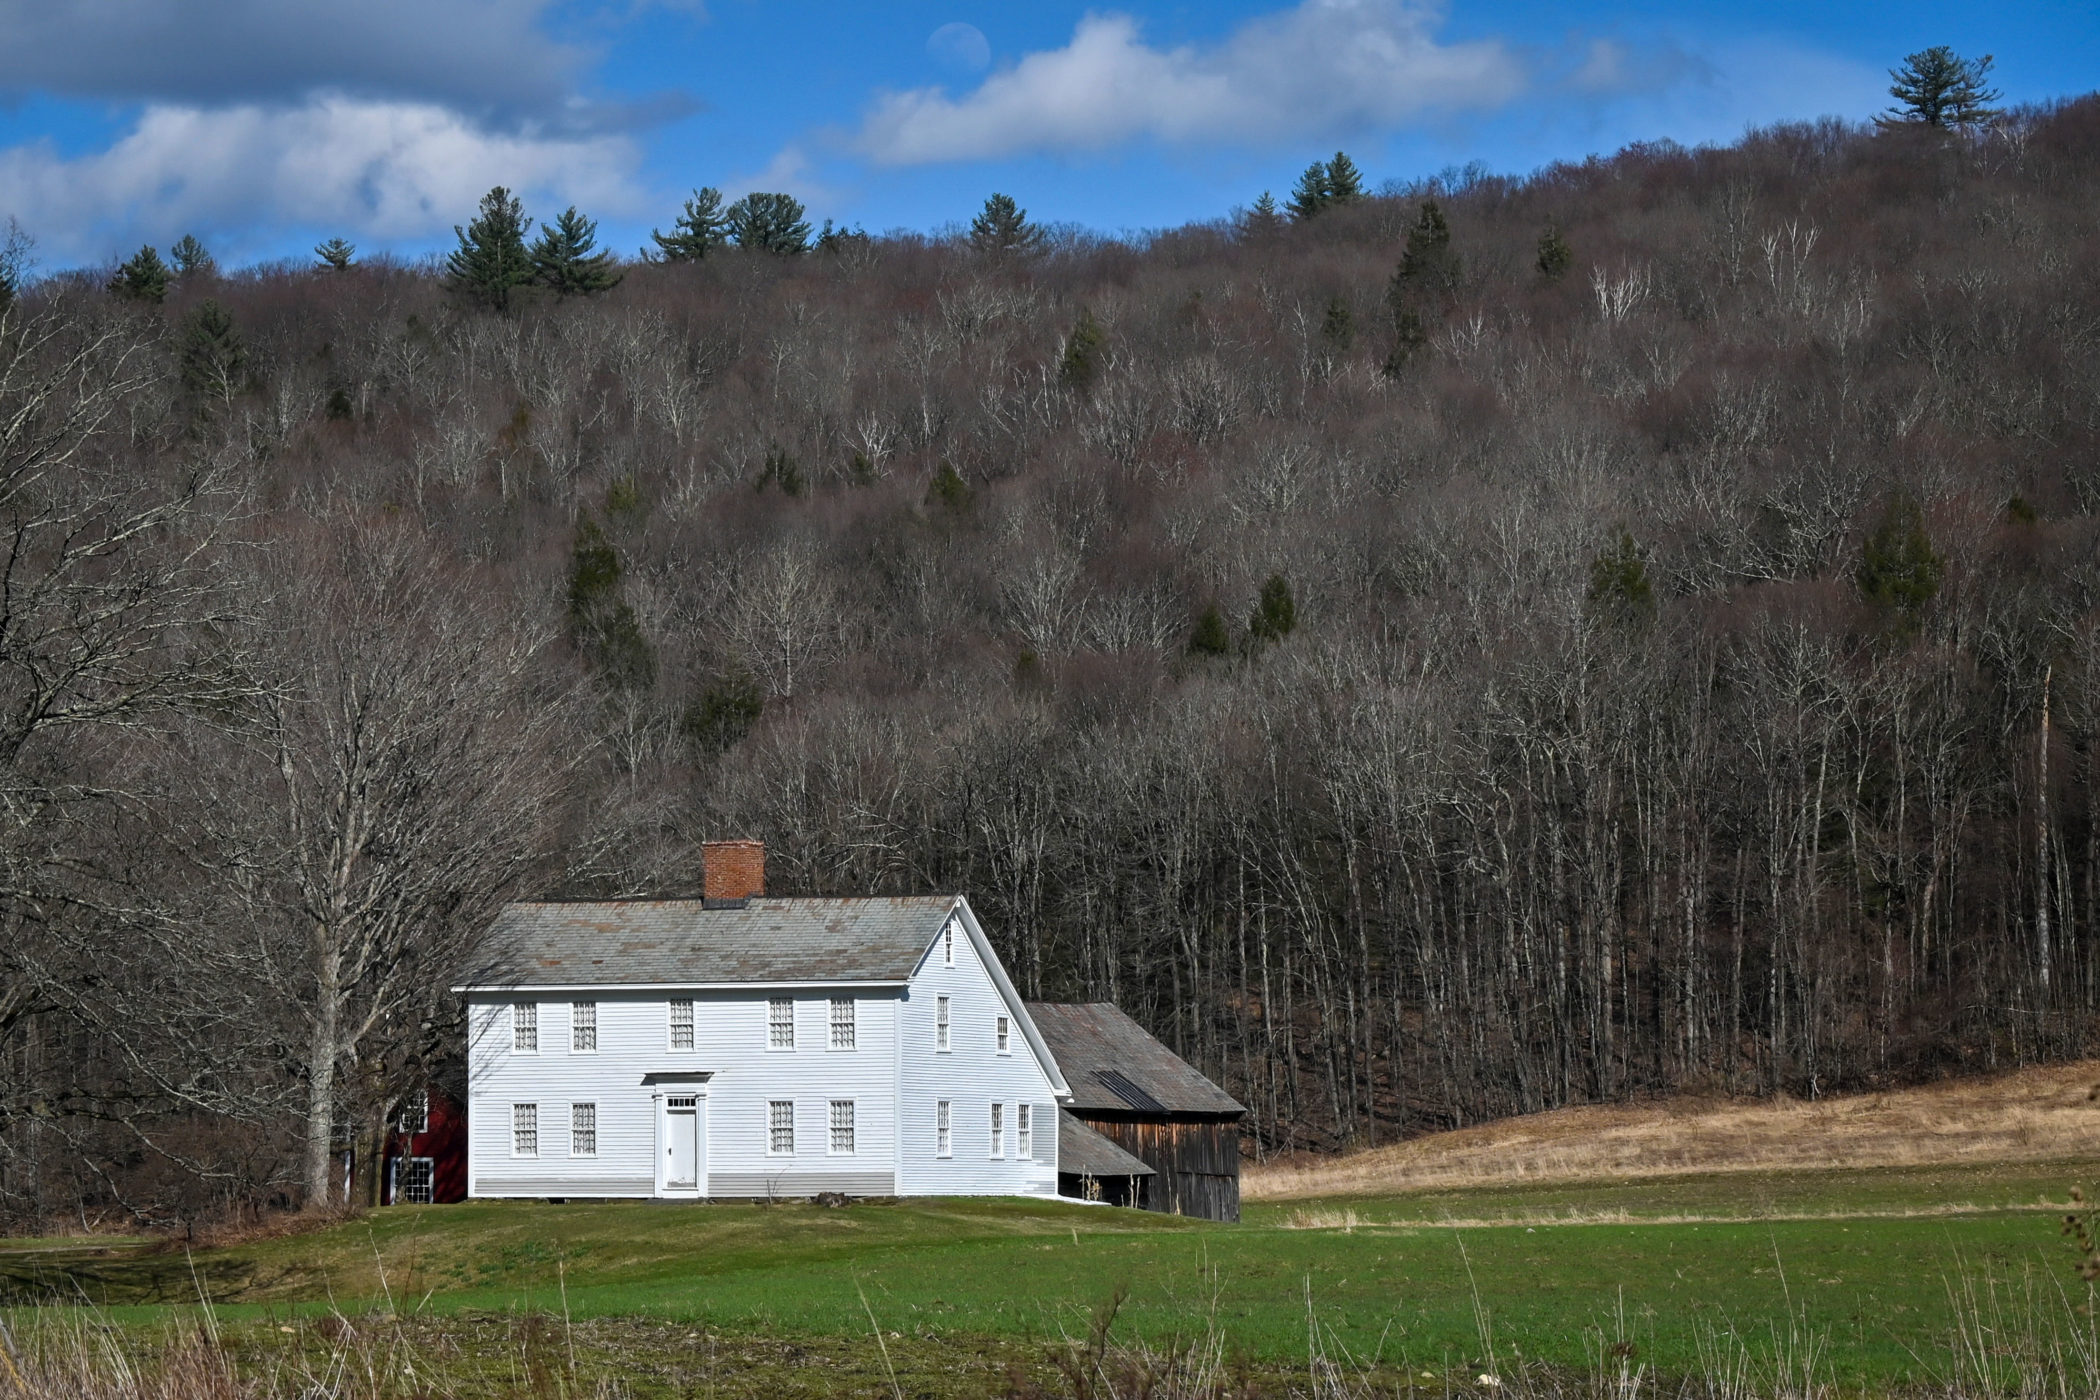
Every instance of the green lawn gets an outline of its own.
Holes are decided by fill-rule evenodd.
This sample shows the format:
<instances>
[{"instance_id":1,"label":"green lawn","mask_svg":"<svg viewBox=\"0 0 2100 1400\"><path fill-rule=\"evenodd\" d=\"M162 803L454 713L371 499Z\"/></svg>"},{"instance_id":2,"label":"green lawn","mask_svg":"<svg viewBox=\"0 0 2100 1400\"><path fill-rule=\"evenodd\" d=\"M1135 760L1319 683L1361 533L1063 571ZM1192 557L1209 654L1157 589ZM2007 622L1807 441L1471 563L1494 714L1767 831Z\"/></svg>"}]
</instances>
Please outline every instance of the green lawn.
<instances>
[{"instance_id":1,"label":"green lawn","mask_svg":"<svg viewBox=\"0 0 2100 1400\"><path fill-rule=\"evenodd\" d=\"M2085 1298L2055 1220L2071 1183L2100 1179L2100 1162L2019 1168L1726 1177L1259 1205L1231 1227L1077 1205L942 1201L852 1207L478 1204L389 1210L317 1233L195 1253L115 1248L96 1255L63 1240L0 1244L0 1290L13 1301L87 1299L116 1321L149 1321L208 1293L226 1319L275 1320L292 1311L384 1305L441 1317L565 1310L572 1319L629 1319L841 1344L870 1337L870 1316L904 1342L968 1337L992 1346L1031 1347L1084 1332L1089 1314L1122 1286L1129 1290L1118 1327L1153 1339L1192 1334L1215 1322L1247 1355L1284 1364L1306 1355L1308 1302L1329 1349L1436 1376L1529 1360L1583 1367L1623 1340L1643 1364L1680 1374L1739 1344L1761 1366L1813 1335L1833 1379L1871 1387L1929 1381L1944 1362L1958 1288L2015 1304L1994 1326L2066 1322Z\"/></svg>"}]
</instances>

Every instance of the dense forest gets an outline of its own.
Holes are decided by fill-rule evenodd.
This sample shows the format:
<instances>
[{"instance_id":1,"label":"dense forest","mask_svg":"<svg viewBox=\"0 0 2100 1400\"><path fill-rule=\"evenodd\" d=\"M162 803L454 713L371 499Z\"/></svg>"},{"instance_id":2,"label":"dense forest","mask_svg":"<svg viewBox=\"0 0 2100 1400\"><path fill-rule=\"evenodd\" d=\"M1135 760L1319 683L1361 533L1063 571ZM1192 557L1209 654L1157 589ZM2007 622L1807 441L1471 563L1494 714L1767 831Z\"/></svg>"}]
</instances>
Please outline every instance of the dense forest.
<instances>
[{"instance_id":1,"label":"dense forest","mask_svg":"<svg viewBox=\"0 0 2100 1400\"><path fill-rule=\"evenodd\" d=\"M2100 972L2100 98L2020 110L1974 133L1825 122L1757 130L1727 149L1651 144L1513 179L1470 170L1132 238L1033 228L1004 206L997 237L833 234L802 254L722 246L484 305L439 265L368 260L219 271L198 246L142 295L107 270L24 281L0 315L0 880L0 1210L16 1218L177 1220L327 1194L343 1152L458 1050L449 986L503 899L694 893L702 839L763 838L775 893L967 892L1029 996L1115 1000L1248 1104L1258 1152L1364 1144L1489 1116L1669 1091L1810 1094L2094 1051Z\"/></svg>"}]
</instances>

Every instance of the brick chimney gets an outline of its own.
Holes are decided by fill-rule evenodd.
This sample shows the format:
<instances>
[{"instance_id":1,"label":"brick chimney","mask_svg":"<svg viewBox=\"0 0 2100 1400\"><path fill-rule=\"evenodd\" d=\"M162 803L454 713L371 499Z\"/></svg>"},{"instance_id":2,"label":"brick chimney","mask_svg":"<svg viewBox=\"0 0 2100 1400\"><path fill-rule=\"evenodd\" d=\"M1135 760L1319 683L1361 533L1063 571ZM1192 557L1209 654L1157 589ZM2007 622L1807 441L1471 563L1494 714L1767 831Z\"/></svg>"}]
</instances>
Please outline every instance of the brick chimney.
<instances>
[{"instance_id":1,"label":"brick chimney","mask_svg":"<svg viewBox=\"0 0 2100 1400\"><path fill-rule=\"evenodd\" d=\"M750 899L764 896L765 846L761 841L743 839L705 842L702 847L704 894L704 906L711 908L741 908Z\"/></svg>"}]
</instances>

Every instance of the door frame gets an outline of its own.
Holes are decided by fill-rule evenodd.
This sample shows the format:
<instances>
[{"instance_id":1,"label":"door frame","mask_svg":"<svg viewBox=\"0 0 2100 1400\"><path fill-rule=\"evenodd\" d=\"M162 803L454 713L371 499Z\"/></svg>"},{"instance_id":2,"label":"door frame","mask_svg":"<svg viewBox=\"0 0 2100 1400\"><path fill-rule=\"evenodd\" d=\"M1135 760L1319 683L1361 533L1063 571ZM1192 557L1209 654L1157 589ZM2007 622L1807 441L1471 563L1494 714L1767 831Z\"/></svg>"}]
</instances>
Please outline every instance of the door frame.
<instances>
[{"instance_id":1,"label":"door frame","mask_svg":"<svg viewBox=\"0 0 2100 1400\"><path fill-rule=\"evenodd\" d=\"M652 1075L647 1078L653 1088L652 1115L654 1126L654 1193L657 1198L686 1200L705 1199L708 1193L709 1157L709 1114L708 1075L687 1073L676 1075ZM671 1187L667 1180L666 1166L669 1142L669 1099L674 1097L694 1099L695 1163L695 1181L692 1187Z\"/></svg>"}]
</instances>

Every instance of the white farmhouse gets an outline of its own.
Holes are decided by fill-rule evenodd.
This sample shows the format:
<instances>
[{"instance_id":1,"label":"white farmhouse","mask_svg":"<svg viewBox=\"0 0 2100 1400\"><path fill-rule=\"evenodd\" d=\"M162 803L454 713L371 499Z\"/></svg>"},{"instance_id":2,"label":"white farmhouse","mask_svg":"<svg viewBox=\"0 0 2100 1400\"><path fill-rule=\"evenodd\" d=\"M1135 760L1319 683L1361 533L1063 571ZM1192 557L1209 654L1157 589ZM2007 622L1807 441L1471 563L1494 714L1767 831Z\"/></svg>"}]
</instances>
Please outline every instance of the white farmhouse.
<instances>
[{"instance_id":1,"label":"white farmhouse","mask_svg":"<svg viewBox=\"0 0 2100 1400\"><path fill-rule=\"evenodd\" d=\"M1058 1193L1060 1103L1071 1097L1054 1060L963 896L825 899L764 897L757 843L712 843L707 852L705 900L512 904L495 924L488 965L465 987L468 1030L467 1195L474 1197L768 1198L837 1193L880 1196L992 1194L1052 1197ZM1135 1160L1105 1170L1149 1171Z\"/></svg>"}]
</instances>

